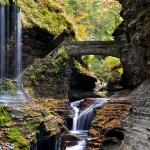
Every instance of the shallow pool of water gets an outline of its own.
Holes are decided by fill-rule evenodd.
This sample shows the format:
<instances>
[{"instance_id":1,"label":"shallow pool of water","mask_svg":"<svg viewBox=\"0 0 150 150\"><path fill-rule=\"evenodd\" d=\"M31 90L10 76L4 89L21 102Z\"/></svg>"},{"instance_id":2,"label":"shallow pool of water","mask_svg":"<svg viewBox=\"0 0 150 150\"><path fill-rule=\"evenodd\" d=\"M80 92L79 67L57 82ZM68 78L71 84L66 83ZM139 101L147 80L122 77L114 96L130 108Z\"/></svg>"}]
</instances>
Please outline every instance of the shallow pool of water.
<instances>
[{"instance_id":1,"label":"shallow pool of water","mask_svg":"<svg viewBox=\"0 0 150 150\"><path fill-rule=\"evenodd\" d=\"M66 147L66 149L64 150L86 150L86 139L88 135L88 132L83 130L84 131L80 130L82 131L70 131L70 134L72 134L78 137L79 140L77 141L75 145Z\"/></svg>"}]
</instances>

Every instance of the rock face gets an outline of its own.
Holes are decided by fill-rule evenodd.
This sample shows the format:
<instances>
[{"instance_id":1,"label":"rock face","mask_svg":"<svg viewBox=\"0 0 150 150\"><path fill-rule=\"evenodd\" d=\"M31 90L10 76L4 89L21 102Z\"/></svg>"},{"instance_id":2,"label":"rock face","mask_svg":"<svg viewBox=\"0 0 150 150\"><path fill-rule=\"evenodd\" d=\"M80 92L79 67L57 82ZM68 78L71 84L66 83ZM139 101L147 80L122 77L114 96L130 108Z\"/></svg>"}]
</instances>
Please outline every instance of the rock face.
<instances>
[{"instance_id":1,"label":"rock face","mask_svg":"<svg viewBox=\"0 0 150 150\"><path fill-rule=\"evenodd\" d=\"M150 150L150 80L148 80L150 76L150 33L149 29L150 25L150 0L119 0L123 7L121 14L124 20L118 28L114 34L117 40L120 40L124 46L121 52L121 59L124 69L123 84L126 86L136 86L141 85L133 91L128 100L131 102L130 112L127 117L125 117L124 121L125 137L123 143L120 147L115 149L124 150Z\"/></svg>"},{"instance_id":2,"label":"rock face","mask_svg":"<svg viewBox=\"0 0 150 150\"><path fill-rule=\"evenodd\" d=\"M65 32L60 35L56 38L49 32L40 28L36 26L37 27L28 28L24 28L23 31L23 67L25 68L32 64L35 59L43 58L47 55L53 50L59 46L64 40L67 36L67 34Z\"/></svg>"},{"instance_id":3,"label":"rock face","mask_svg":"<svg viewBox=\"0 0 150 150\"><path fill-rule=\"evenodd\" d=\"M128 86L136 86L138 85L144 80L150 76L150 50L149 52L150 46L150 34L149 30L150 24L150 1L148 0L119 0L123 7L122 10L121 15L123 19L123 20L122 24L118 27L114 34L116 39L120 41L124 46L124 47L121 52L121 61L123 65L124 71L123 80L123 85L127 87Z\"/></svg>"},{"instance_id":4,"label":"rock face","mask_svg":"<svg viewBox=\"0 0 150 150\"><path fill-rule=\"evenodd\" d=\"M89 74L91 73L84 72L80 72L77 68L73 68L71 73L70 82L70 91L69 95L71 100L75 100L84 98L93 96L93 97L95 96L94 92L94 88L96 87L97 78L93 75Z\"/></svg>"},{"instance_id":5,"label":"rock face","mask_svg":"<svg viewBox=\"0 0 150 150\"><path fill-rule=\"evenodd\" d=\"M131 103L132 109L131 107L130 112L129 114L125 119L125 138L121 147L120 146L120 150L149 150L150 146L150 80L148 80L143 83L136 89L132 92L129 98L129 100Z\"/></svg>"},{"instance_id":6,"label":"rock face","mask_svg":"<svg viewBox=\"0 0 150 150\"><path fill-rule=\"evenodd\" d=\"M55 59L52 58L50 54L45 57L45 58L34 61L34 63L25 71L23 80L25 85L26 89L31 89L33 95L31 95L35 98L45 98L66 99L68 98L68 87L70 72L68 59L66 54L65 56L65 49L61 48L64 50L62 54L60 55Z\"/></svg>"}]
</instances>

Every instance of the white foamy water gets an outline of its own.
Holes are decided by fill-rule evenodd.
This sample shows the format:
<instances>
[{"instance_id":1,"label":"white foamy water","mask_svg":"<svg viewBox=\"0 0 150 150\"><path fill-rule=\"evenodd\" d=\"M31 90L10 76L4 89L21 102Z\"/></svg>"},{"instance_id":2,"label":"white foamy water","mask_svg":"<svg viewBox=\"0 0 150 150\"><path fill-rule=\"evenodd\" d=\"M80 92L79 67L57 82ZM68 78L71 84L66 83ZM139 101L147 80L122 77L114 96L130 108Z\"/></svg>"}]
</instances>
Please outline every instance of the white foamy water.
<instances>
[{"instance_id":1,"label":"white foamy water","mask_svg":"<svg viewBox=\"0 0 150 150\"><path fill-rule=\"evenodd\" d=\"M70 130L70 134L72 134L78 137L78 138L80 140L76 141L76 144L72 146L68 146L65 150L85 150L87 149L86 144L86 139L88 136L88 132L86 131L90 128L91 122L94 116L94 110L95 108L100 106L107 102L107 99L105 98L92 98L93 101L90 106L81 111L80 112L79 106L80 104L83 100L76 101L71 103L71 106L74 112L73 123L73 127L71 132Z\"/></svg>"},{"instance_id":2,"label":"white foamy water","mask_svg":"<svg viewBox=\"0 0 150 150\"><path fill-rule=\"evenodd\" d=\"M4 78L5 76L5 46L6 48L5 41L5 7L2 5L0 5L0 78Z\"/></svg>"},{"instance_id":3,"label":"white foamy water","mask_svg":"<svg viewBox=\"0 0 150 150\"><path fill-rule=\"evenodd\" d=\"M71 106L74 111L73 123L73 127L72 130L75 131L77 130L77 123L79 115L79 108L78 107L80 103L82 100L74 102L73 103L72 101Z\"/></svg>"},{"instance_id":4,"label":"white foamy water","mask_svg":"<svg viewBox=\"0 0 150 150\"><path fill-rule=\"evenodd\" d=\"M72 107L74 111L73 124L73 131L80 130L88 130L90 128L91 122L94 116L94 108L98 107L102 105L107 102L107 99L105 98L93 98L92 97L93 101L90 106L86 108L80 112L79 111L79 105L83 100L76 101L71 103L71 107Z\"/></svg>"},{"instance_id":5,"label":"white foamy water","mask_svg":"<svg viewBox=\"0 0 150 150\"><path fill-rule=\"evenodd\" d=\"M11 95L7 94L7 93L1 96L0 97L0 103L20 103L29 101L27 94L23 91L22 90L18 90L16 94L15 95Z\"/></svg>"},{"instance_id":6,"label":"white foamy water","mask_svg":"<svg viewBox=\"0 0 150 150\"><path fill-rule=\"evenodd\" d=\"M67 146L66 150L87 150L85 149L86 147L86 141L85 140L81 140L77 142L77 145L68 147Z\"/></svg>"},{"instance_id":7,"label":"white foamy water","mask_svg":"<svg viewBox=\"0 0 150 150\"><path fill-rule=\"evenodd\" d=\"M16 18L15 23L16 23L15 36L16 37L15 40L15 45L16 53L15 51L16 55L15 53L16 67L16 73L17 81L19 85L20 90L21 89L21 85L22 79L21 80L22 65L22 30L21 15L21 11L16 9L15 10L15 14Z\"/></svg>"}]
</instances>

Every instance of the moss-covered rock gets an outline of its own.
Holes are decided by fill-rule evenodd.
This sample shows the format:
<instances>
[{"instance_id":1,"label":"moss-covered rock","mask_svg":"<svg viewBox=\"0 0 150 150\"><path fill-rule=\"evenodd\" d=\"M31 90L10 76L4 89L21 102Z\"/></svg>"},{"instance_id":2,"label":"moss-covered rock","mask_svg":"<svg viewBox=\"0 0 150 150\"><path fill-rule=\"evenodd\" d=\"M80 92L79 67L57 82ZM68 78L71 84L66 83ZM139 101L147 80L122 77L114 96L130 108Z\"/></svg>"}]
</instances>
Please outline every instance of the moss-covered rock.
<instances>
[{"instance_id":1,"label":"moss-covered rock","mask_svg":"<svg viewBox=\"0 0 150 150\"><path fill-rule=\"evenodd\" d=\"M42 28L43 29L45 29L51 33L55 34L53 35L58 35L62 33L65 29L66 31L68 27L67 22L65 18L61 13L57 13L55 10L51 9L47 6L40 3L38 3L33 0L17 0L17 5L21 8L23 15L22 19L23 21L24 26L29 27L36 25Z\"/></svg>"},{"instance_id":2,"label":"moss-covered rock","mask_svg":"<svg viewBox=\"0 0 150 150\"><path fill-rule=\"evenodd\" d=\"M0 107L0 127L4 126L11 121L11 117L9 113L5 111L5 108L1 106Z\"/></svg>"},{"instance_id":3,"label":"moss-covered rock","mask_svg":"<svg viewBox=\"0 0 150 150\"><path fill-rule=\"evenodd\" d=\"M60 13L61 10L57 7L50 4L52 3L48 2L47 1L47 5L44 1L42 2L37 2L33 0L13 0L13 1L16 5L17 6L22 9L22 20L24 28L33 28L31 27L36 26L40 27L40 28L48 31L54 35L59 35L66 30L68 30L70 25L69 24L69 23L63 14L64 13ZM7 5L11 2L8 0L0 0L0 4Z\"/></svg>"},{"instance_id":4,"label":"moss-covered rock","mask_svg":"<svg viewBox=\"0 0 150 150\"><path fill-rule=\"evenodd\" d=\"M53 59L51 54L48 55L44 58L38 61L35 61L31 68L30 68L25 72L24 77L24 84L27 89L32 89L33 97L36 98L59 98L57 99L67 98L68 96L68 87L70 72L69 65L68 61L69 61L64 48L60 48L61 53L57 58Z\"/></svg>"},{"instance_id":5,"label":"moss-covered rock","mask_svg":"<svg viewBox=\"0 0 150 150\"><path fill-rule=\"evenodd\" d=\"M1 127L0 134L0 148L7 147L7 149L10 144L12 145L14 150L21 150L19 149L25 150L29 150L31 145L31 143L37 143L39 139L46 137L50 137L49 138L53 135L57 135L62 133L62 132L67 130L65 123L62 117L58 116L57 114L53 112L46 105L43 105L37 101L36 103L32 101L32 104L19 104L3 106L1 104L0 113L0 123Z\"/></svg>"},{"instance_id":6,"label":"moss-covered rock","mask_svg":"<svg viewBox=\"0 0 150 150\"><path fill-rule=\"evenodd\" d=\"M11 127L7 133L7 135L11 143L13 143L17 146L15 147L18 147L19 149L26 150L30 149L30 144L28 140L23 137L23 136L17 127L12 127L12 129Z\"/></svg>"},{"instance_id":7,"label":"moss-covered rock","mask_svg":"<svg viewBox=\"0 0 150 150\"><path fill-rule=\"evenodd\" d=\"M18 87L18 83L16 81L8 79L1 79L0 82L0 96L4 95L8 95L15 96L17 93Z\"/></svg>"}]
</instances>

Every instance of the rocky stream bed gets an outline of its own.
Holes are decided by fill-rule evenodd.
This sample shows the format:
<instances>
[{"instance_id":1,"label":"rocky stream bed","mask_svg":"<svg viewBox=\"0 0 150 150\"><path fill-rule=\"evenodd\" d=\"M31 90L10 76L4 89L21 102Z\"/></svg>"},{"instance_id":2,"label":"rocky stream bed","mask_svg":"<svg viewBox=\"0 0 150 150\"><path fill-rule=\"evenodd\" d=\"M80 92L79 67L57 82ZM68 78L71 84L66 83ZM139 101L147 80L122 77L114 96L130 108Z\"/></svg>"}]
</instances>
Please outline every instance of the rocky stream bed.
<instances>
[{"instance_id":1,"label":"rocky stream bed","mask_svg":"<svg viewBox=\"0 0 150 150\"><path fill-rule=\"evenodd\" d=\"M67 101L66 103L65 100L62 106L62 101L58 100L49 99L42 103L38 102L38 101L30 103L22 104L6 104L8 105L3 104L1 107L1 112L4 118L2 123L1 119L0 143L0 147L2 150L17 149L27 149L40 150L42 146L45 150L49 150L49 148L52 150L74 150L77 148L83 150L93 150L100 149L100 146L108 142L113 142L117 144L124 139L119 139L120 137L116 137L116 134L112 134L117 132L122 133L121 124L121 119L128 111L128 102L122 99L119 94L119 98L111 97L109 101L106 102L106 97L105 99L99 98L89 98L74 102L71 103L72 109L68 107ZM80 117L76 114L72 120L72 125L70 125L71 120L67 123L67 117L72 111L72 117L74 113L78 113L80 112ZM72 126L71 131L67 129L67 125ZM14 133L17 131L18 134ZM75 110L78 112L73 112Z\"/></svg>"}]
</instances>

